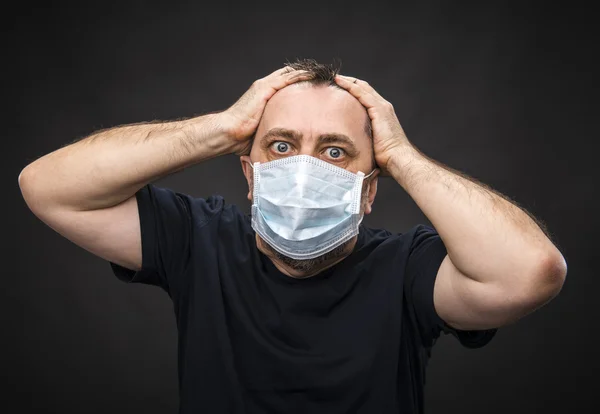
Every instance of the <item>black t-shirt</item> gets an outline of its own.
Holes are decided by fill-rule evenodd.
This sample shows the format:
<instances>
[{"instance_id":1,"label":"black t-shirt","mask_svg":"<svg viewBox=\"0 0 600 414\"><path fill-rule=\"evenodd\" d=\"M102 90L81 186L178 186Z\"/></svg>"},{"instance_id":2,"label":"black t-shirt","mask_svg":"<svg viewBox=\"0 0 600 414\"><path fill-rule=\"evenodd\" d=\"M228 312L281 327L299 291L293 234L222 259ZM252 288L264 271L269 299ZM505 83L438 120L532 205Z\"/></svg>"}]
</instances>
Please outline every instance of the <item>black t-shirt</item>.
<instances>
[{"instance_id":1,"label":"black t-shirt","mask_svg":"<svg viewBox=\"0 0 600 414\"><path fill-rule=\"evenodd\" d=\"M173 303L178 331L178 360L180 413L272 413L349 414L422 413L425 370L433 345L442 332L453 334L465 347L476 348L488 343L497 331L461 331L451 328L437 315L433 303L433 288L437 271L447 251L436 230L424 225L417 225L406 233L398 234L361 225L357 243L353 253L334 266L310 278L296 279L283 274L257 248L249 217L233 205L227 205L222 197L196 198L149 184L137 192L142 240L143 269L136 272L111 263L115 275L121 280L159 286L168 293Z\"/></svg>"}]
</instances>

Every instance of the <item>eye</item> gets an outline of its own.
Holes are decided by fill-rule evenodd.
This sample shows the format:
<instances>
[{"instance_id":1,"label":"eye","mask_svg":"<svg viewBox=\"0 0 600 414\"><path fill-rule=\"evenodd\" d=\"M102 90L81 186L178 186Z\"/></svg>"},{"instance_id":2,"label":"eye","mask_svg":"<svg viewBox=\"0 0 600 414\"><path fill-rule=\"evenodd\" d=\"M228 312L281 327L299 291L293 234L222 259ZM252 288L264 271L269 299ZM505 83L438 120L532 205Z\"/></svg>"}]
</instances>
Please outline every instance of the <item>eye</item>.
<instances>
[{"instance_id":1,"label":"eye","mask_svg":"<svg viewBox=\"0 0 600 414\"><path fill-rule=\"evenodd\" d=\"M335 147L331 147L326 149L326 152L329 157L335 159L341 158L343 156L344 152L341 148Z\"/></svg>"},{"instance_id":2,"label":"eye","mask_svg":"<svg viewBox=\"0 0 600 414\"><path fill-rule=\"evenodd\" d=\"M274 142L272 145L272 147L276 152L281 153L285 153L290 150L290 146L288 143L279 141L278 142Z\"/></svg>"}]
</instances>

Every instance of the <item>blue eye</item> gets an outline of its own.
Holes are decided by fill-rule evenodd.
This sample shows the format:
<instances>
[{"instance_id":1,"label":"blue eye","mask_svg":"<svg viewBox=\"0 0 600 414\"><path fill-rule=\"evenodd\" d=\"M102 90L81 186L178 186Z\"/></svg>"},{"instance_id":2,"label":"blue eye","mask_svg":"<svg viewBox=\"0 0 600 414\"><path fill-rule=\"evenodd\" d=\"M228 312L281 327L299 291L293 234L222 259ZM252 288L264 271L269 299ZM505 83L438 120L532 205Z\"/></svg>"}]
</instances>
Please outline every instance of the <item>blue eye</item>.
<instances>
[{"instance_id":1,"label":"blue eye","mask_svg":"<svg viewBox=\"0 0 600 414\"><path fill-rule=\"evenodd\" d=\"M278 142L274 143L276 151L279 152L284 153L288 151L289 149L289 144L288 144L285 142Z\"/></svg>"},{"instance_id":2,"label":"blue eye","mask_svg":"<svg viewBox=\"0 0 600 414\"><path fill-rule=\"evenodd\" d=\"M328 156L335 159L340 158L343 154L343 150L339 148L335 147L334 147L327 149L328 155Z\"/></svg>"}]
</instances>

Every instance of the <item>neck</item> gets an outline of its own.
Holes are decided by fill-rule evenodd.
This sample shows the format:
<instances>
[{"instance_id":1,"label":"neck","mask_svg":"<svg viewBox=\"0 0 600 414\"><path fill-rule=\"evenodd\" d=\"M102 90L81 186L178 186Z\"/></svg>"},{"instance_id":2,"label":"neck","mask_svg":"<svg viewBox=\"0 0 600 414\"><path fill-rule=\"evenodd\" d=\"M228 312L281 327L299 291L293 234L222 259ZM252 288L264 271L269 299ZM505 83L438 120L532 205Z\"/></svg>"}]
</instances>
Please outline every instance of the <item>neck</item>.
<instances>
[{"instance_id":1,"label":"neck","mask_svg":"<svg viewBox=\"0 0 600 414\"><path fill-rule=\"evenodd\" d=\"M335 265L343 260L352 253L357 241L357 237L352 238L342 256L338 256L319 264L319 267L306 271L299 270L289 265L278 258L271 246L270 246L260 238L257 233L256 237L257 247L264 255L268 257L277 269L282 273L292 278L303 279L314 276Z\"/></svg>"}]
</instances>

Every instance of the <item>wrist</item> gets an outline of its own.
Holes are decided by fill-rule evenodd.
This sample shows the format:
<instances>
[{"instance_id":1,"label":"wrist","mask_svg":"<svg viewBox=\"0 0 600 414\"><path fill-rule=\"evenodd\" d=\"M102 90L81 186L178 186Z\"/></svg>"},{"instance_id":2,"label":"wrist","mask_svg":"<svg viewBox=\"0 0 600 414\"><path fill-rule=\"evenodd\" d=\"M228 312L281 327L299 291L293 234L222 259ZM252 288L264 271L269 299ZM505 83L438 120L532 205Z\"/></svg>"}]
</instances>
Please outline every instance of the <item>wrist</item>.
<instances>
[{"instance_id":1,"label":"wrist","mask_svg":"<svg viewBox=\"0 0 600 414\"><path fill-rule=\"evenodd\" d=\"M194 143L205 149L209 149L213 156L225 155L236 152L239 144L232 139L226 120L222 117L220 113L214 113L200 116L183 121L182 127L185 133Z\"/></svg>"},{"instance_id":2,"label":"wrist","mask_svg":"<svg viewBox=\"0 0 600 414\"><path fill-rule=\"evenodd\" d=\"M402 186L406 189L407 180L407 176L409 176L411 170L418 167L419 162L425 159L424 155L417 149L411 145L403 145L393 151L388 160L387 169L390 175Z\"/></svg>"}]
</instances>

